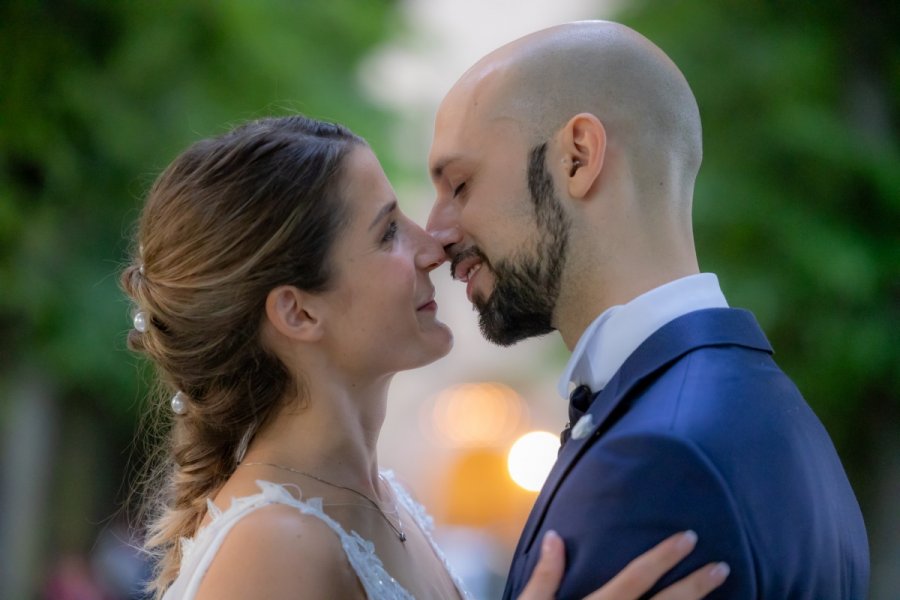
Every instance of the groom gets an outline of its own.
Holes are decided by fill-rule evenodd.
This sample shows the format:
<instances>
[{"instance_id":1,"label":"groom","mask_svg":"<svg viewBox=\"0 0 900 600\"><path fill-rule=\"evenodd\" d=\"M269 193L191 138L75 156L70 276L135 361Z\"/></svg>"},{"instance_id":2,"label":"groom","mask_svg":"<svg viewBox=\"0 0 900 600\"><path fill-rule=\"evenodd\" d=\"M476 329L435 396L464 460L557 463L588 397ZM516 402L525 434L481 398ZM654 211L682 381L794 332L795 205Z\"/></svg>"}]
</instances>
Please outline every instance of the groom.
<instances>
[{"instance_id":1,"label":"groom","mask_svg":"<svg viewBox=\"0 0 900 600\"><path fill-rule=\"evenodd\" d=\"M451 89L438 111L429 163L437 195L427 228L446 248L454 277L466 283L467 298L479 309L482 332L500 346L557 330L572 353L558 390L569 402L570 420L557 461L536 502L516 549L504 598L517 597L538 559L542 534L555 529L567 543L567 568L558 597L581 598L612 577L633 557L676 530L694 529L700 535L696 551L654 587L654 592L710 561L725 561L732 574L711 598L865 599L869 572L867 540L859 507L828 435L793 384L771 359L772 348L750 312L729 308L714 274L699 272L692 236L691 206L694 183L703 155L698 106L683 75L661 50L632 30L609 22L583 22L547 29L508 44L476 63Z\"/></svg>"}]
</instances>

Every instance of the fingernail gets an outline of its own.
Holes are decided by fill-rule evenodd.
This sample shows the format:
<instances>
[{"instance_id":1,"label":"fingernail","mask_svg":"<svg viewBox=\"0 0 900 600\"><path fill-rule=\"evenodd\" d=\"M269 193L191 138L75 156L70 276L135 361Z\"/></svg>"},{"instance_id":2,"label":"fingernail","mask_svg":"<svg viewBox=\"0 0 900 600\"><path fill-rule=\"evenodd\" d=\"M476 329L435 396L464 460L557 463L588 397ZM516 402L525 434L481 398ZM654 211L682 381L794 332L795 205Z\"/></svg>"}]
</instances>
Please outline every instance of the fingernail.
<instances>
[{"instance_id":1,"label":"fingernail","mask_svg":"<svg viewBox=\"0 0 900 600\"><path fill-rule=\"evenodd\" d=\"M542 541L541 552L545 553L551 550L553 539L559 539L559 535L553 530L549 530L544 536Z\"/></svg>"},{"instance_id":2,"label":"fingernail","mask_svg":"<svg viewBox=\"0 0 900 600\"><path fill-rule=\"evenodd\" d=\"M721 562L716 564L710 572L709 576L712 581L719 583L725 580L730 573L730 567L726 562Z\"/></svg>"},{"instance_id":3,"label":"fingernail","mask_svg":"<svg viewBox=\"0 0 900 600\"><path fill-rule=\"evenodd\" d=\"M689 530L684 532L676 542L676 549L683 551L691 549L695 546L698 538L697 534L693 530Z\"/></svg>"}]
</instances>

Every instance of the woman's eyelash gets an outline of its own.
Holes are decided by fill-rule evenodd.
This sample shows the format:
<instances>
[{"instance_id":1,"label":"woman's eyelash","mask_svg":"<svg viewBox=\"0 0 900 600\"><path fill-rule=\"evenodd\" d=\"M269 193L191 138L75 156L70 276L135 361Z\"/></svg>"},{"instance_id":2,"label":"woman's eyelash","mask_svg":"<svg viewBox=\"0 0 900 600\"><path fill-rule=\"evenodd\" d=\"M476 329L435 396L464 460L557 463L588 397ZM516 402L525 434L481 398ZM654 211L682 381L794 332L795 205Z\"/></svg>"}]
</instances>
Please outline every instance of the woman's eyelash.
<instances>
[{"instance_id":1,"label":"woman's eyelash","mask_svg":"<svg viewBox=\"0 0 900 600\"><path fill-rule=\"evenodd\" d=\"M392 240L396 235L398 228L396 221L391 221L386 232L385 233L382 239L382 242L388 242Z\"/></svg>"},{"instance_id":2,"label":"woman's eyelash","mask_svg":"<svg viewBox=\"0 0 900 600\"><path fill-rule=\"evenodd\" d=\"M464 182L460 184L453 190L453 196L454 198L458 196L462 191L467 183Z\"/></svg>"}]
</instances>

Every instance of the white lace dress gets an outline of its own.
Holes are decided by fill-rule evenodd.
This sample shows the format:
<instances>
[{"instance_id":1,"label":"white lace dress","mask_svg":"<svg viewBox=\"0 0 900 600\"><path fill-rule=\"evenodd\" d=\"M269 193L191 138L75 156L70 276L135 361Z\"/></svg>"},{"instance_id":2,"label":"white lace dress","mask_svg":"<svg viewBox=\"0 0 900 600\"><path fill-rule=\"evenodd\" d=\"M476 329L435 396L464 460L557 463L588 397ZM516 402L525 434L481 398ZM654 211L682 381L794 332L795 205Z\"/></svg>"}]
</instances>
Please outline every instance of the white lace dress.
<instances>
[{"instance_id":1,"label":"white lace dress","mask_svg":"<svg viewBox=\"0 0 900 600\"><path fill-rule=\"evenodd\" d=\"M182 557L179 575L164 595L164 600L193 600L202 580L231 528L245 516L262 507L276 503L296 507L302 514L316 516L329 526L339 538L349 561L370 600L405 600L414 598L386 570L375 552L374 544L358 535L355 531L347 533L340 524L324 512L321 498L301 499L295 498L285 485L259 480L260 494L233 499L230 507L223 512L208 500L211 522L199 530L193 539L181 539ZM450 568L445 557L432 539L433 520L395 479L391 471L385 471L381 474L391 486L399 502L414 519L429 541L450 575L462 598L469 598L460 581Z\"/></svg>"}]
</instances>

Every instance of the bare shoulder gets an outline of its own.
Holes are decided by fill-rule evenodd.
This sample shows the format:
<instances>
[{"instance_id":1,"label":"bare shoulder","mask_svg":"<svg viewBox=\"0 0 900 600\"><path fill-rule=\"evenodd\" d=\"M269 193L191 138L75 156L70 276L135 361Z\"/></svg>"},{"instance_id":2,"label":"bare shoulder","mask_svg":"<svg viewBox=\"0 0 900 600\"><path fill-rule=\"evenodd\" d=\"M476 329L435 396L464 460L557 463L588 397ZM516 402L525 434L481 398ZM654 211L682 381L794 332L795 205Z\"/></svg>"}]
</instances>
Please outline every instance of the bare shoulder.
<instances>
[{"instance_id":1,"label":"bare shoulder","mask_svg":"<svg viewBox=\"0 0 900 600\"><path fill-rule=\"evenodd\" d=\"M276 600L292 598L364 598L365 594L343 550L338 535L318 518L300 513L296 508L286 505L274 504L256 510L239 521L227 535L204 578L196 596L197 600L259 598Z\"/></svg>"}]
</instances>

